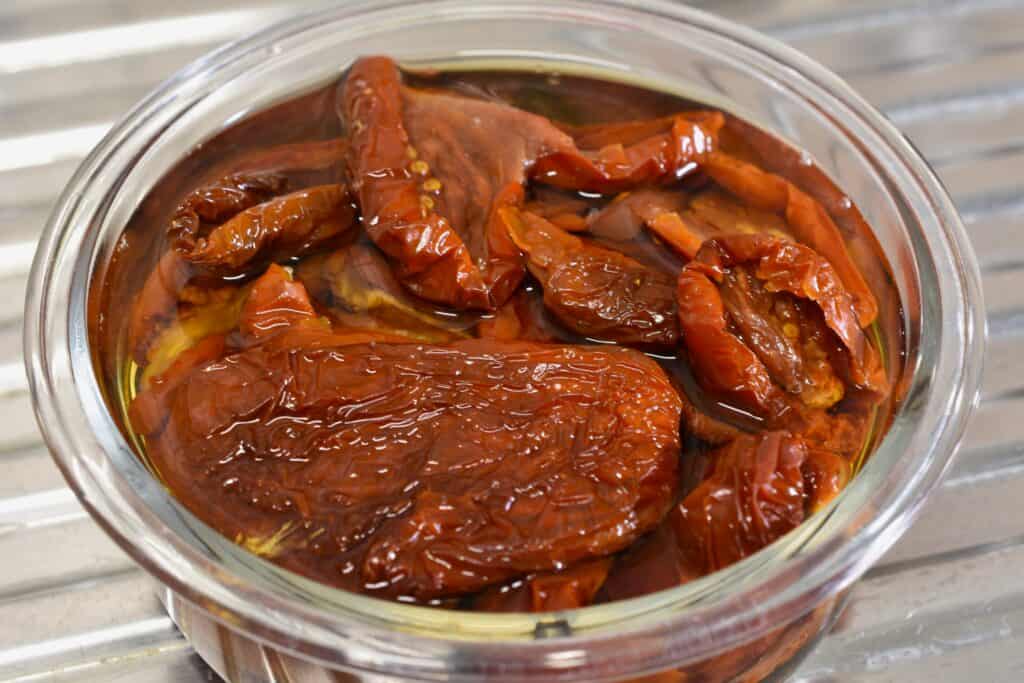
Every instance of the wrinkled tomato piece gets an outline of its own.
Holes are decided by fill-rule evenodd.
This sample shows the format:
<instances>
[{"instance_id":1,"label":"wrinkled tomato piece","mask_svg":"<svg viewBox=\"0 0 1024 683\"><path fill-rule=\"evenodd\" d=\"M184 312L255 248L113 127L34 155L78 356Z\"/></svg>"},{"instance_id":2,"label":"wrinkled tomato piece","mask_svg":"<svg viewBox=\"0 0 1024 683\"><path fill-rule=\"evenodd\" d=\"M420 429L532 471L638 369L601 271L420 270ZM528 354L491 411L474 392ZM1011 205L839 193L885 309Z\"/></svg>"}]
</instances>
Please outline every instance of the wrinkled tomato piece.
<instances>
[{"instance_id":1,"label":"wrinkled tomato piece","mask_svg":"<svg viewBox=\"0 0 1024 683\"><path fill-rule=\"evenodd\" d=\"M732 330L722 298L714 281L702 270L688 265L680 273L677 290L680 339L685 348L698 383L716 400L722 400L762 419L778 419L789 411L789 404L783 391L775 384L761 360Z\"/></svg>"},{"instance_id":2,"label":"wrinkled tomato piece","mask_svg":"<svg viewBox=\"0 0 1024 683\"><path fill-rule=\"evenodd\" d=\"M821 204L784 178L767 172L753 165L717 151L705 159L703 168L717 183L757 209L774 212L784 216L793 235L798 241L808 246L827 260L835 270L851 299L860 325L867 328L879 314L877 302L868 284L851 257L838 227Z\"/></svg>"},{"instance_id":3,"label":"wrinkled tomato piece","mask_svg":"<svg viewBox=\"0 0 1024 683\"><path fill-rule=\"evenodd\" d=\"M400 279L415 295L458 308L492 310L507 300L524 275L520 254L494 217L498 207L521 205L527 172L539 156L553 149L573 146L570 138L544 118L502 104L402 86L399 68L387 57L362 58L354 64L341 90L342 107L350 136L349 173L358 193L367 232L376 244L396 263Z\"/></svg>"},{"instance_id":4,"label":"wrinkled tomato piece","mask_svg":"<svg viewBox=\"0 0 1024 683\"><path fill-rule=\"evenodd\" d=\"M606 580L613 562L612 558L601 558L576 565L566 570L527 577L512 584L488 589L474 599L472 609L488 612L540 612L572 609L590 605Z\"/></svg>"},{"instance_id":5,"label":"wrinkled tomato piece","mask_svg":"<svg viewBox=\"0 0 1024 683\"><path fill-rule=\"evenodd\" d=\"M509 209L501 214L515 243L527 254L530 272L539 280L543 288L545 305L566 327L589 338L626 344L673 346L678 338L674 281L672 277L649 267L619 252L589 243L530 213Z\"/></svg>"},{"instance_id":6,"label":"wrinkled tomato piece","mask_svg":"<svg viewBox=\"0 0 1024 683\"><path fill-rule=\"evenodd\" d=\"M185 256L191 253L204 233L233 217L237 214L281 194L286 188L285 176L269 172L257 171L249 173L240 172L223 177L190 193L177 208L168 228L168 237L173 247Z\"/></svg>"},{"instance_id":7,"label":"wrinkled tomato piece","mask_svg":"<svg viewBox=\"0 0 1024 683\"><path fill-rule=\"evenodd\" d=\"M857 386L877 392L884 392L886 381L878 352L868 339L858 320L853 299L829 261L804 245L760 234L724 236L708 243L699 256L699 260L708 265L718 274L746 263L750 265L752 274L768 294L787 293L811 303L821 311L825 324L834 333L848 353L850 361L850 375ZM800 316L799 301L794 308L778 311L779 318L799 328L808 316ZM773 343L756 336L749 336L752 345L769 353ZM796 331L786 330L783 336L794 338L798 336Z\"/></svg>"},{"instance_id":8,"label":"wrinkled tomato piece","mask_svg":"<svg viewBox=\"0 0 1024 683\"><path fill-rule=\"evenodd\" d=\"M282 176L272 173L237 173L220 179L189 194L176 210L168 228L168 235L173 248L163 255L143 285L133 304L128 323L128 342L133 357L141 366L146 364L153 345L178 314L180 299L186 286L197 274L233 277L260 263L299 255L349 232L355 226L356 216L347 191L340 185L320 186L278 197L286 183Z\"/></svg>"},{"instance_id":9,"label":"wrinkled tomato piece","mask_svg":"<svg viewBox=\"0 0 1024 683\"><path fill-rule=\"evenodd\" d=\"M760 550L795 528L834 498L846 484L850 476L849 466L843 458L822 449L811 447L802 439L787 432L776 431L742 436L711 453L711 467L704 480L669 513L668 522L674 529L679 546L687 559L686 565L704 574L724 568Z\"/></svg>"},{"instance_id":10,"label":"wrinkled tomato piece","mask_svg":"<svg viewBox=\"0 0 1024 683\"><path fill-rule=\"evenodd\" d=\"M425 599L469 593L531 573L548 572L617 552L658 524L675 497L679 451L679 399L659 365L635 351L473 340L442 346L398 344L287 346L282 338L190 368L169 390L141 392L131 407L133 425L147 440L148 454L172 490L193 511L224 534L294 570L338 586L384 595Z\"/></svg>"},{"instance_id":11,"label":"wrinkled tomato piece","mask_svg":"<svg viewBox=\"0 0 1024 683\"><path fill-rule=\"evenodd\" d=\"M754 436L743 436L713 453L710 475L670 512L670 518L680 546L703 574L724 568L760 550L798 526L806 517L806 490L802 467L807 457L807 448L803 442L783 432L769 432Z\"/></svg>"},{"instance_id":12,"label":"wrinkled tomato piece","mask_svg":"<svg viewBox=\"0 0 1024 683\"><path fill-rule=\"evenodd\" d=\"M531 172L531 177L539 182L563 188L605 194L612 194L647 184L673 182L697 171L714 148L716 138L725 121L722 113L709 111L694 111L660 119L587 126L574 131L574 146L552 150L538 159Z\"/></svg>"},{"instance_id":13,"label":"wrinkled tomato piece","mask_svg":"<svg viewBox=\"0 0 1024 683\"><path fill-rule=\"evenodd\" d=\"M183 259L194 265L203 267L220 275L233 275L245 272L251 266L269 261L299 256L351 233L357 223L357 215L348 191L343 185L321 185L274 198L240 212L203 235L196 230L176 230L174 246Z\"/></svg>"},{"instance_id":14,"label":"wrinkled tomato piece","mask_svg":"<svg viewBox=\"0 0 1024 683\"><path fill-rule=\"evenodd\" d=\"M778 426L793 407L827 409L845 396L845 380L872 392L884 391L886 381L879 354L858 324L852 302L830 264L806 246L761 234L724 236L705 243L695 259L682 270L678 285L680 326L684 345L699 383L713 395ZM792 403L788 397L798 397L801 406Z\"/></svg>"},{"instance_id":15,"label":"wrinkled tomato piece","mask_svg":"<svg viewBox=\"0 0 1024 683\"><path fill-rule=\"evenodd\" d=\"M242 307L239 322L239 330L248 341L260 341L289 329L294 325L318 323L322 325L326 324L316 313L305 287L299 282L294 281L291 275L283 267L272 263L261 277L254 282Z\"/></svg>"}]
</instances>

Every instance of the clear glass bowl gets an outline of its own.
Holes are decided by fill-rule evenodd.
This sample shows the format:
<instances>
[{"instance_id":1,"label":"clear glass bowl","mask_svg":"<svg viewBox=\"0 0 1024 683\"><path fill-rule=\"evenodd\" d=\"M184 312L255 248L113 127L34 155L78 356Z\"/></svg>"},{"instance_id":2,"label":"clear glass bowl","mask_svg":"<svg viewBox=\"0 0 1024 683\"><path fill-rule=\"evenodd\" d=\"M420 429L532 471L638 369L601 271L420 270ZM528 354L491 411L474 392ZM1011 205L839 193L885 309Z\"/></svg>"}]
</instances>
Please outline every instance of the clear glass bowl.
<instances>
[{"instance_id":1,"label":"clear glass bowl","mask_svg":"<svg viewBox=\"0 0 1024 683\"><path fill-rule=\"evenodd\" d=\"M698 11L659 1L602 0L594 2L444 0L432 2L357 2L297 18L213 53L172 77L115 126L73 176L46 228L33 268L26 311L25 350L38 419L51 451L78 497L107 532L165 587L169 610L205 658L230 680L617 680L668 672L649 680L759 680L808 647L836 614L843 591L901 535L953 455L977 392L984 331L978 269L953 205L932 172L903 136L838 78L801 55L768 38ZM864 469L830 508L759 554L702 580L641 598L554 614L487 615L411 607L329 589L263 562L210 530L179 506L132 452L105 404L89 336L90 284L100 280L122 231L143 197L178 160L240 118L335 78L356 56L373 53L390 54L413 64L512 64L640 82L728 109L806 150L867 217L892 268L903 311L901 368L904 399L890 430Z\"/></svg>"}]
</instances>

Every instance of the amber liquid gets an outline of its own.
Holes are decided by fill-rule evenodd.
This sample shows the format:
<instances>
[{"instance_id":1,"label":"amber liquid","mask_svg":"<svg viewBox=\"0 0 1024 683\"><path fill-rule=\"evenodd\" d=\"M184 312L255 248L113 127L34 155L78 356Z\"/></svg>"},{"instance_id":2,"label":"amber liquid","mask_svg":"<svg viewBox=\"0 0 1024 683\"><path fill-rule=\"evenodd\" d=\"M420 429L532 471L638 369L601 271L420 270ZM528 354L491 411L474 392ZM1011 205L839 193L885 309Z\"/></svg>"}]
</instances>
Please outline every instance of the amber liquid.
<instances>
[{"instance_id":1,"label":"amber liquid","mask_svg":"<svg viewBox=\"0 0 1024 683\"><path fill-rule=\"evenodd\" d=\"M329 140L346 133L336 113L337 81L242 121L199 147L164 177L142 203L126 229L112 261L98 273L91 292L92 339L96 365L112 412L118 416L123 431L145 459L145 443L132 431L127 408L138 391L143 372L126 353L125 312L167 245L163 232L177 204L188 192L240 167L258 168L260 156L281 145ZM437 88L507 103L570 126L659 117L699 106L685 98L623 83L578 76L549 74L529 71L465 70L407 77L407 84L423 88ZM881 314L869 333L884 355L890 378L898 380L902 371L901 311L885 259L858 211L817 167L806 164L798 150L747 123L730 117L720 145L724 151L786 177L824 204L841 229L851 252L878 298ZM614 234L592 236L598 242L627 254L648 266L675 275L684 264L645 230L622 239ZM684 357L675 352L647 351L692 398L699 409L745 428L757 429L756 421L701 399ZM431 327L457 337L469 336L489 314L460 312L422 302L411 317L407 310L398 321L433 320L423 326L429 335ZM569 331L545 310L539 285L528 276L521 289L544 330L554 340L572 344L588 344L597 342ZM839 403L837 411L870 410L870 424L853 467L859 468L889 424L899 391L881 405L863 408L854 403ZM682 493L693 487L703 475L706 445L684 434ZM337 166L290 172L292 189L343 180L343 170ZM307 285L312 296L327 314L353 315L329 290ZM612 198L574 192L571 198L585 203L590 213L603 209ZM323 255L313 255L288 264L300 274ZM710 191L698 177L680 189L695 194ZM628 593L641 594L662 586L645 586L641 576ZM364 235L356 239L367 249L376 249ZM629 597L605 593L598 600ZM461 601L437 603L454 608Z\"/></svg>"}]
</instances>

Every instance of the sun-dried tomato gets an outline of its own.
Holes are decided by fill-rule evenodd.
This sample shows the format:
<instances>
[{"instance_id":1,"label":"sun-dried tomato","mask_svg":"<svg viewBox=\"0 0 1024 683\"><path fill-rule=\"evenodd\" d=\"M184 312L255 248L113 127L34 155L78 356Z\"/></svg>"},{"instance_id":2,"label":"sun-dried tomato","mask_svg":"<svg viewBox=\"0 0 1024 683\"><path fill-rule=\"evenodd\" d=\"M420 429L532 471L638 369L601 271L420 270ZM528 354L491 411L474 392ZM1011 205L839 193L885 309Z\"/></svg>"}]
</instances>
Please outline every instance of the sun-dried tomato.
<instances>
[{"instance_id":1,"label":"sun-dried tomato","mask_svg":"<svg viewBox=\"0 0 1024 683\"><path fill-rule=\"evenodd\" d=\"M793 418L794 409L827 409L845 396L844 376L850 377L854 386L877 392L884 391L885 377L878 353L859 326L851 299L828 262L804 245L760 234L729 235L709 241L680 275L678 292L681 337L699 383L715 396L776 426L795 426L784 421Z\"/></svg>"},{"instance_id":2,"label":"sun-dried tomato","mask_svg":"<svg viewBox=\"0 0 1024 683\"><path fill-rule=\"evenodd\" d=\"M720 294L713 280L702 270L688 266L681 272L678 282L678 311L680 326L680 337L698 382L711 396L763 419L778 419L789 411L790 406L783 391L775 385L764 365L753 351L733 332Z\"/></svg>"},{"instance_id":3,"label":"sun-dried tomato","mask_svg":"<svg viewBox=\"0 0 1024 683\"><path fill-rule=\"evenodd\" d=\"M460 308L494 309L510 296L523 277L522 259L501 225L494 223L497 208L522 204L526 173L541 153L572 145L571 139L546 119L506 105L402 86L398 68L390 58L363 58L354 64L342 89L342 106L350 135L349 174L357 190L367 232L377 245L397 263L400 280L413 292L426 299Z\"/></svg>"},{"instance_id":4,"label":"sun-dried tomato","mask_svg":"<svg viewBox=\"0 0 1024 683\"><path fill-rule=\"evenodd\" d=\"M658 523L673 499L679 453L679 399L659 366L633 351L474 340L442 346L390 344L288 348L278 336L274 343L207 362L176 378L171 389L141 393L132 406L133 426L147 438L149 455L169 485L188 507L218 530L296 570L337 585L382 594L428 598L467 593L526 574L553 570L620 550Z\"/></svg>"},{"instance_id":5,"label":"sun-dried tomato","mask_svg":"<svg viewBox=\"0 0 1024 683\"><path fill-rule=\"evenodd\" d=\"M279 196L241 211L204 235L198 234L198 229L180 230L177 216L172 228L177 252L189 263L206 268L220 275L233 275L244 272L251 266L279 259L300 256L349 234L357 224L357 214L348 191L343 185L322 185Z\"/></svg>"},{"instance_id":6,"label":"sun-dried tomato","mask_svg":"<svg viewBox=\"0 0 1024 683\"><path fill-rule=\"evenodd\" d=\"M163 255L135 298L129 318L128 343L135 361L145 366L153 345L178 313L179 301L187 284L198 274L206 273L218 276L231 276L276 259L297 256L329 242L352 229L357 219L348 192L340 185L320 186L282 196L286 183L283 176L265 171L229 175L193 191L178 206L167 230L173 248Z\"/></svg>"},{"instance_id":7,"label":"sun-dried tomato","mask_svg":"<svg viewBox=\"0 0 1024 683\"><path fill-rule=\"evenodd\" d=\"M802 467L807 458L807 448L803 442L782 432L769 432L756 436L743 436L713 453L711 474L669 514L680 546L702 573L716 571L740 560L761 549L799 525L806 517L806 491Z\"/></svg>"},{"instance_id":8,"label":"sun-dried tomato","mask_svg":"<svg viewBox=\"0 0 1024 683\"><path fill-rule=\"evenodd\" d=\"M490 588L475 598L472 605L474 610L489 612L539 612L572 609L590 605L606 580L613 563L612 558L602 558L581 563L562 571L529 576L507 585Z\"/></svg>"},{"instance_id":9,"label":"sun-dried tomato","mask_svg":"<svg viewBox=\"0 0 1024 683\"><path fill-rule=\"evenodd\" d=\"M516 244L527 254L530 272L539 280L544 290L544 301L549 310L568 328L588 338L631 344L672 347L678 336L673 278L618 252L589 243L530 213L509 209L501 213Z\"/></svg>"},{"instance_id":10,"label":"sun-dried tomato","mask_svg":"<svg viewBox=\"0 0 1024 683\"><path fill-rule=\"evenodd\" d=\"M317 323L325 325L325 321L319 319L305 288L301 283L294 281L289 273L279 265L272 264L262 276L254 282L242 307L238 326L241 333L247 340L260 341L291 328L295 325Z\"/></svg>"},{"instance_id":11,"label":"sun-dried tomato","mask_svg":"<svg viewBox=\"0 0 1024 683\"><path fill-rule=\"evenodd\" d=\"M850 471L846 460L828 451L809 446L803 439L785 432L765 432L760 434L741 436L711 454L711 467L705 479L670 512L668 519L674 530L680 549L687 559L683 564L702 575L728 566L760 550L790 531L834 498L849 480Z\"/></svg>"},{"instance_id":12,"label":"sun-dried tomato","mask_svg":"<svg viewBox=\"0 0 1024 683\"><path fill-rule=\"evenodd\" d=\"M204 227L206 232L242 212L284 192L287 180L279 174L263 171L237 173L223 177L190 193L179 205L168 227L168 236L173 246L185 256L194 250L198 241L203 237Z\"/></svg>"},{"instance_id":13,"label":"sun-dried tomato","mask_svg":"<svg viewBox=\"0 0 1024 683\"><path fill-rule=\"evenodd\" d=\"M853 298L846 290L836 271L828 261L810 248L798 243L761 234L725 235L706 244L697 259L725 278L727 272L745 264L750 267L750 273L762 286L765 294L786 293L811 303L821 311L825 323L834 333L849 354L849 372L854 382L860 387L878 392L884 391L886 381L877 351L868 339L858 320ZM799 328L812 316L798 305L778 312L783 328L788 323ZM781 343L759 342L759 338L752 335L748 337L749 343L767 356ZM796 340L798 330L783 329L781 334ZM734 282L729 287L735 291L740 285ZM804 337L805 347L814 340ZM765 295L751 293L764 301ZM799 393L799 389L786 388L793 393ZM748 292L752 288L748 279Z\"/></svg>"},{"instance_id":14,"label":"sun-dried tomato","mask_svg":"<svg viewBox=\"0 0 1024 683\"><path fill-rule=\"evenodd\" d=\"M734 158L717 151L705 159L703 169L719 184L755 208L784 215L792 233L798 241L810 247L828 261L838 274L844 287L849 292L860 325L867 327L878 315L878 305L873 293L851 257L840 232L831 217L821 204L784 178L767 172L754 165Z\"/></svg>"},{"instance_id":15,"label":"sun-dried tomato","mask_svg":"<svg viewBox=\"0 0 1024 683\"><path fill-rule=\"evenodd\" d=\"M715 139L725 120L721 112L697 111L683 113L661 119L590 126L575 130L573 147L555 148L539 158L531 171L531 177L539 182L567 189L612 194L647 184L672 182L694 173L701 167L715 146Z\"/></svg>"}]
</instances>

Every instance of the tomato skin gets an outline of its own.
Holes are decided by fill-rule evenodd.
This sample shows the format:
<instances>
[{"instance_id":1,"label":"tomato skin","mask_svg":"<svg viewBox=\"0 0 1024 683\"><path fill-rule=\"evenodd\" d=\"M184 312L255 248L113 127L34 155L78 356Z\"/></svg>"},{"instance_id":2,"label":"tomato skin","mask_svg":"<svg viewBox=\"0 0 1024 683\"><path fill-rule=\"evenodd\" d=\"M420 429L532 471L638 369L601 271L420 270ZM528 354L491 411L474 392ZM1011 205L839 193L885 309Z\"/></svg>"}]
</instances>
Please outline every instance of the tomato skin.
<instances>
[{"instance_id":1,"label":"tomato skin","mask_svg":"<svg viewBox=\"0 0 1024 683\"><path fill-rule=\"evenodd\" d=\"M178 251L186 261L223 276L244 273L255 265L262 265L269 261L303 255L345 236L357 226L357 216L347 189L342 185L321 185L273 198L243 211L212 230L207 236L196 239L190 245L182 239L177 240Z\"/></svg>"},{"instance_id":2,"label":"tomato skin","mask_svg":"<svg viewBox=\"0 0 1024 683\"><path fill-rule=\"evenodd\" d=\"M179 205L168 227L168 235L173 247L183 255L190 254L203 236L201 232L204 226L219 225L237 214L282 193L286 185L286 179L279 174L259 171L248 173L236 173L226 176L193 191Z\"/></svg>"}]
</instances>

